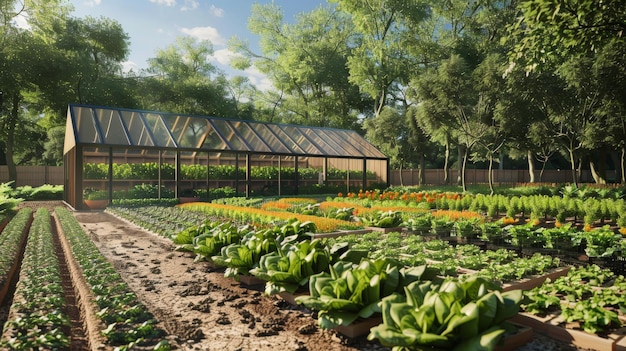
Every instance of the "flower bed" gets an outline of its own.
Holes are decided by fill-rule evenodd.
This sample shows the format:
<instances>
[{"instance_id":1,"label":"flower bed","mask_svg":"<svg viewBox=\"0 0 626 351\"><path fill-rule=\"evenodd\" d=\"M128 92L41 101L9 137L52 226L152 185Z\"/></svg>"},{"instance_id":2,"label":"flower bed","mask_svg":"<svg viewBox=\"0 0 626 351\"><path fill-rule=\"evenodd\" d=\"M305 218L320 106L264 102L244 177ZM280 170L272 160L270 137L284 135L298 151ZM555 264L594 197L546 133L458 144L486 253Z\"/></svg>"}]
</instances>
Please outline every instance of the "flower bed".
<instances>
[{"instance_id":1,"label":"flower bed","mask_svg":"<svg viewBox=\"0 0 626 351\"><path fill-rule=\"evenodd\" d=\"M226 205L210 203L191 203L189 204L182 204L177 207L187 210L201 212L205 214L231 218L236 221L245 222L262 225L273 225L278 220L287 221L294 218L302 222L314 222L318 232L331 232L340 229L357 229L359 225L346 221L309 215L305 215L287 212L269 211L255 208Z\"/></svg>"}]
</instances>

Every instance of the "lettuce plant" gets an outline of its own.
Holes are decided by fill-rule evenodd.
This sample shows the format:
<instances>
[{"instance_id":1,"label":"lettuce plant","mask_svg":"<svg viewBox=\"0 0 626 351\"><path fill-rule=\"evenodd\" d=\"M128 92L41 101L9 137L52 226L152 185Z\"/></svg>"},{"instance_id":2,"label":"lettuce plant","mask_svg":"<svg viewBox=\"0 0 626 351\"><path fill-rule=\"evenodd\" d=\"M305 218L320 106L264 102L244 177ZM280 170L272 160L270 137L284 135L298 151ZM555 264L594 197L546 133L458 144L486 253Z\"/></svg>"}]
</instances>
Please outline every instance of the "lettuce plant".
<instances>
[{"instance_id":1,"label":"lettuce plant","mask_svg":"<svg viewBox=\"0 0 626 351\"><path fill-rule=\"evenodd\" d=\"M329 265L331 261L331 255L329 249L321 239L311 241L306 240L295 243L288 243L275 252L269 253L261 257L257 267L250 269L250 273L255 276L266 281L266 288L265 293L270 295L282 292L294 293L298 288L307 284L311 276L328 270Z\"/></svg>"},{"instance_id":2,"label":"lettuce plant","mask_svg":"<svg viewBox=\"0 0 626 351\"><path fill-rule=\"evenodd\" d=\"M518 313L519 307L522 297L522 290L516 290L502 293L498 290L491 290L494 284L488 279L475 274L464 280L449 278L440 283L431 281L410 283L405 289L405 294L394 294L384 298L380 304L383 318L382 324L372 328L368 340L378 339L382 345L391 347L395 350L413 349L444 350L493 350L507 329L503 322Z\"/></svg>"},{"instance_id":3,"label":"lettuce plant","mask_svg":"<svg viewBox=\"0 0 626 351\"><path fill-rule=\"evenodd\" d=\"M322 328L327 329L341 325L346 326L351 324L358 318L367 318L380 311L379 301L383 298L401 290L408 283L422 279L431 279L435 277L435 272L425 266L407 267L400 267L390 260L380 259L378 260L363 260L357 265L348 262L340 261L330 267L330 271L311 276L309 280L309 296L301 296L296 298L297 303L318 311L318 323Z\"/></svg>"}]
</instances>

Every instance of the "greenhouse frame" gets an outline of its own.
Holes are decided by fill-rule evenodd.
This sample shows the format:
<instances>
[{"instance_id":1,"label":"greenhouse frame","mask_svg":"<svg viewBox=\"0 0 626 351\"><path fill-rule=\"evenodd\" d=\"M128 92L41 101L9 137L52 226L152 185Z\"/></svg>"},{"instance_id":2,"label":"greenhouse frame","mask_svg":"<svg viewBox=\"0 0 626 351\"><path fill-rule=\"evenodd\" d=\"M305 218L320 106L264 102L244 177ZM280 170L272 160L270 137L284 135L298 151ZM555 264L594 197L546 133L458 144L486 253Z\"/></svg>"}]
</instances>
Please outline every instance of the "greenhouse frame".
<instances>
[{"instance_id":1,"label":"greenhouse frame","mask_svg":"<svg viewBox=\"0 0 626 351\"><path fill-rule=\"evenodd\" d=\"M83 196L89 191L103 192L110 203L116 193L147 184L158 189L158 198L165 191L180 199L187 190L206 190L207 195L212 188L232 187L237 195L248 197L269 192L279 196L290 194L297 195L302 187L317 187L332 184L348 192L363 189L373 184L388 184L389 162L387 157L355 131L329 128L258 122L248 120L190 115L109 107L72 104L68 106L64 147L64 200L75 209L86 209ZM217 175L219 169L227 169L232 172L229 176ZM190 175L188 169L195 170L196 174Z\"/></svg>"}]
</instances>

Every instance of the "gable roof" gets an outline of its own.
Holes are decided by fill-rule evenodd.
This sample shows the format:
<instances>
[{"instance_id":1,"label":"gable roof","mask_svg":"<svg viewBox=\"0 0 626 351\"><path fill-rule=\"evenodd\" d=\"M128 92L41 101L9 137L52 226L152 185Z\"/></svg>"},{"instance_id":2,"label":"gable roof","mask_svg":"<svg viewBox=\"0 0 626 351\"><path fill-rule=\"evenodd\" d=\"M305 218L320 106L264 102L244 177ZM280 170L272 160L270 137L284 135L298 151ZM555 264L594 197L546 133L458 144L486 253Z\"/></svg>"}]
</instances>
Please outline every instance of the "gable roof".
<instances>
[{"instance_id":1,"label":"gable roof","mask_svg":"<svg viewBox=\"0 0 626 351\"><path fill-rule=\"evenodd\" d=\"M64 154L77 145L92 146L137 147L147 149L166 149L215 152L234 152L299 156L340 157L344 158L387 159L385 155L355 131L341 129L258 122L245 120L169 113L97 106L70 104L68 108Z\"/></svg>"}]
</instances>

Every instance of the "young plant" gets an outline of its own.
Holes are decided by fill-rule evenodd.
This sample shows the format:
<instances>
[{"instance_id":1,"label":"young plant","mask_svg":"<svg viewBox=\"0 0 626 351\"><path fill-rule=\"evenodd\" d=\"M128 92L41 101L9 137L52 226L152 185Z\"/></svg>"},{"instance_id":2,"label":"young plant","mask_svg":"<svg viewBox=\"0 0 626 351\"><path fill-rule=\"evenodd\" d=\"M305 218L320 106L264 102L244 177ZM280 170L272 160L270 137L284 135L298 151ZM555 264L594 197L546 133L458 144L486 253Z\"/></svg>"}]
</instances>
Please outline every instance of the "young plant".
<instances>
[{"instance_id":1,"label":"young plant","mask_svg":"<svg viewBox=\"0 0 626 351\"><path fill-rule=\"evenodd\" d=\"M464 280L448 278L442 282L414 282L405 287L405 294L394 294L383 299L380 305L382 310L383 324L372 328L368 340L377 339L382 345L396 349L439 350L491 350L496 346L507 329L505 321L518 313L522 297L522 290L516 290L500 293L489 279L474 275Z\"/></svg>"},{"instance_id":2,"label":"young plant","mask_svg":"<svg viewBox=\"0 0 626 351\"><path fill-rule=\"evenodd\" d=\"M341 325L346 326L352 324L358 317L367 318L381 311L379 303L382 298L402 290L404 286L414 281L431 279L435 277L436 272L426 266L406 267L400 268L389 260L364 260L358 265L340 261L330 267L330 273L325 272L311 276L309 283L309 290L310 296L301 296L296 298L296 302L314 310L318 311L318 323L321 328L328 329Z\"/></svg>"}]
</instances>

